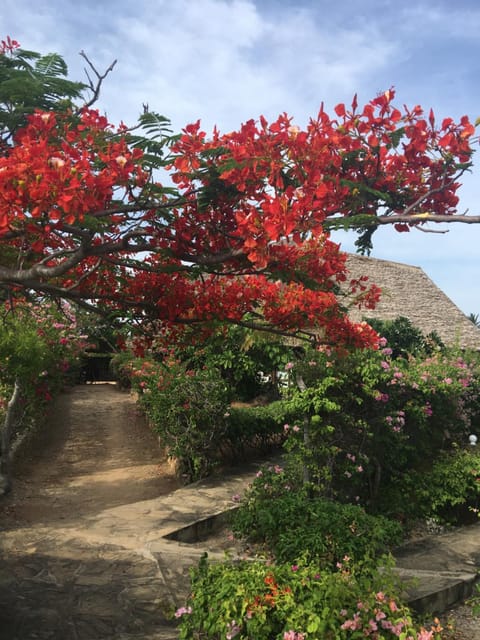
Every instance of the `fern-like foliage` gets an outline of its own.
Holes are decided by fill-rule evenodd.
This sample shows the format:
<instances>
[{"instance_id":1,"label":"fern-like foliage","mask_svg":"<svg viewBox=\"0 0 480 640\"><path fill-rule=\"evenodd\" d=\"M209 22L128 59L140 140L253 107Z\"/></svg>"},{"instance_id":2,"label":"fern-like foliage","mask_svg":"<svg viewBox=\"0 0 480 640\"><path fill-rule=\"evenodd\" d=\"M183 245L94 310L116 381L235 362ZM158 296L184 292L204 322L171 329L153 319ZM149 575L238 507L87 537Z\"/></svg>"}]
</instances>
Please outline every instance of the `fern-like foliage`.
<instances>
[{"instance_id":1,"label":"fern-like foliage","mask_svg":"<svg viewBox=\"0 0 480 640\"><path fill-rule=\"evenodd\" d=\"M4 143L8 142L18 128L25 124L26 117L36 109L61 111L71 107L75 100L81 99L83 91L88 87L83 83L68 80L68 67L64 60L59 54L51 53L44 55L31 51L18 49L9 55L0 55L0 136Z\"/></svg>"}]
</instances>

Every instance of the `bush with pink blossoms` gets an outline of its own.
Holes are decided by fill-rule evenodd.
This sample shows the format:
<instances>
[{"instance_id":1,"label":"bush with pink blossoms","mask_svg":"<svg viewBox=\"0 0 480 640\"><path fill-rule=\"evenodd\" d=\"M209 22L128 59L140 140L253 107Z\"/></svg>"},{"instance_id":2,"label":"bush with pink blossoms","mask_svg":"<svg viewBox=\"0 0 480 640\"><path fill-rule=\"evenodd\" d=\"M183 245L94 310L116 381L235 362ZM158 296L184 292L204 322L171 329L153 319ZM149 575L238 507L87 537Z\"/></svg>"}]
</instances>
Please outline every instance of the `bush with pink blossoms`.
<instances>
[{"instance_id":1,"label":"bush with pink blossoms","mask_svg":"<svg viewBox=\"0 0 480 640\"><path fill-rule=\"evenodd\" d=\"M480 422L480 369L478 355L442 350L427 356L394 359L384 350L357 351L342 355L323 348L307 354L303 361L298 361L291 374L304 382L302 388L290 393L289 410L297 414L300 431L289 430L286 446L291 459L296 459L311 490L334 499L363 504L368 510L398 514L416 510L416 501L410 477L411 472L427 472L438 457L456 448L467 446L468 436Z\"/></svg>"},{"instance_id":2,"label":"bush with pink blossoms","mask_svg":"<svg viewBox=\"0 0 480 640\"><path fill-rule=\"evenodd\" d=\"M2 305L3 315L0 326L0 421L6 442L2 458L2 464L8 456L7 449L10 442L32 426L40 423L46 406L55 394L65 385L69 375L85 345L84 339L78 335L74 312L69 305L37 304L17 300L14 305L5 303ZM7 424L7 411L8 401L14 398Z\"/></svg>"},{"instance_id":3,"label":"bush with pink blossoms","mask_svg":"<svg viewBox=\"0 0 480 640\"><path fill-rule=\"evenodd\" d=\"M438 629L426 629L415 622L410 611L400 600L400 588L388 567L381 572L359 565L354 566L346 559L335 573L311 565L269 564L264 562L248 560L237 562L209 563L205 557L192 573L192 590L186 606L179 609L176 615L180 621L180 640L203 638L211 640L237 639L242 640L348 640L358 638L382 639L437 640L442 638Z\"/></svg>"}]
</instances>

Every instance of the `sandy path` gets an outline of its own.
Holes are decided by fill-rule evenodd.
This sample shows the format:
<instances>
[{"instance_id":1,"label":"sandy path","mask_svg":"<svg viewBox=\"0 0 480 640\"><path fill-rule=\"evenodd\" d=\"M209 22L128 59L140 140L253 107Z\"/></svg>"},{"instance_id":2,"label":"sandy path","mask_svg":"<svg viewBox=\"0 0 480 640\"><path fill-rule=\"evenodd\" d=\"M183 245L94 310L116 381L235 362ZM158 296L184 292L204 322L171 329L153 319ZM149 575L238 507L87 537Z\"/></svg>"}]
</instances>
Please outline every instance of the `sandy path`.
<instances>
[{"instance_id":1,"label":"sandy path","mask_svg":"<svg viewBox=\"0 0 480 640\"><path fill-rule=\"evenodd\" d=\"M113 535L99 545L90 537L91 518L110 508L151 499L174 490L180 485L160 452L157 439L147 428L130 395L117 390L113 384L77 386L59 398L44 431L26 453L15 474L13 493L0 500L0 640L171 640L176 634L164 612L169 607L159 597L158 568L152 560L126 549ZM480 637L480 619L472 619L470 607L463 606L441 617L445 626L450 616L457 630L447 637L457 640L473 640Z\"/></svg>"},{"instance_id":2,"label":"sandy path","mask_svg":"<svg viewBox=\"0 0 480 640\"><path fill-rule=\"evenodd\" d=\"M152 498L175 489L180 485L161 453L156 436L149 431L130 394L119 391L113 384L97 384L76 387L58 398L51 416L41 437L37 438L18 466L14 480L14 492L0 503L0 513L22 524L54 521L99 511L115 506Z\"/></svg>"},{"instance_id":3,"label":"sandy path","mask_svg":"<svg viewBox=\"0 0 480 640\"><path fill-rule=\"evenodd\" d=\"M85 535L91 518L109 508L137 503L172 491L180 485L161 453L157 439L150 431L136 408L133 398L110 384L77 386L58 399L45 429L25 454L15 473L12 493L0 501L0 640L52 639L57 640L90 640L165 637L157 634L158 625L162 626L161 602L154 605L158 569L154 563L136 555L117 544L114 536L100 544L92 544Z\"/></svg>"}]
</instances>

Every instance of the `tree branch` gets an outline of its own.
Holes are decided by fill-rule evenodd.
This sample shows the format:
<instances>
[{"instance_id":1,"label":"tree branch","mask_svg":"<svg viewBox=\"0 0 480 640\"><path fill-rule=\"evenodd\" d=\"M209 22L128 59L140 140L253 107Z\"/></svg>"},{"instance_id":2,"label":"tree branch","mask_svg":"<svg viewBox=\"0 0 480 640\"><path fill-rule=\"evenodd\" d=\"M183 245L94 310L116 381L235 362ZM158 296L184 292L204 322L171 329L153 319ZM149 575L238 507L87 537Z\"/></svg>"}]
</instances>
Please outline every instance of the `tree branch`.
<instances>
[{"instance_id":1,"label":"tree branch","mask_svg":"<svg viewBox=\"0 0 480 640\"><path fill-rule=\"evenodd\" d=\"M103 74L100 74L83 50L78 54L86 61L88 65L95 75L97 79L95 85L90 77L87 69L85 69L86 77L87 75L89 89L92 91L92 98L88 101L83 105L88 108L94 104L98 98L100 93L101 86L104 80L107 76L113 69L117 62L117 60L113 61Z\"/></svg>"}]
</instances>

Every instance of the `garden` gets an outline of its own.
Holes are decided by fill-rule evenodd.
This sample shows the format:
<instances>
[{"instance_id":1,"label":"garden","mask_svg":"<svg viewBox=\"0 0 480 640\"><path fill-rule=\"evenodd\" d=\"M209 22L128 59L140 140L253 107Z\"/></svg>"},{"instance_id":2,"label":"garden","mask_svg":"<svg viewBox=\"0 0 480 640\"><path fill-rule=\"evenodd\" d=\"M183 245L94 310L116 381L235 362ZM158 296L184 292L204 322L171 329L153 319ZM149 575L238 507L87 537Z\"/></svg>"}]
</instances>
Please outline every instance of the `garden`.
<instances>
[{"instance_id":1,"label":"garden","mask_svg":"<svg viewBox=\"0 0 480 640\"><path fill-rule=\"evenodd\" d=\"M168 349L139 358L125 352L115 357L115 367L124 384L131 384L149 421L176 460L186 481L196 480L231 462L282 450L282 463L263 466L239 504L231 523L234 535L254 546L257 554L241 562L209 563L206 557L192 575L192 598L179 611L181 638L376 638L441 638L439 626L422 628L402 601L402 586L392 571L391 550L407 538L420 523L447 527L476 522L480 495L480 455L469 443L469 436L477 431L479 422L480 363L478 354L444 346L436 334L425 336L404 317L390 322L371 321L381 336L379 349L345 351L324 347L292 346L278 340L254 337L249 331L236 328L213 336L200 347Z\"/></svg>"},{"instance_id":2,"label":"garden","mask_svg":"<svg viewBox=\"0 0 480 640\"><path fill-rule=\"evenodd\" d=\"M349 107L339 103L330 117L323 109L303 130L285 113L270 123L262 116L225 135L215 129L209 137L196 121L174 135L168 119L145 106L137 124L113 126L93 105L114 63L103 73L82 53L90 73L86 82L72 82L62 56L27 51L9 37L0 42L0 373L2 491L8 491L11 444L40 421L53 395L78 378L80 358L90 349L116 351L112 363L119 384L136 392L139 404L187 483L241 460L282 452L282 463L264 466L241 501L231 525L236 536L252 542L258 553L244 562L210 563L206 557L192 573L191 597L176 613L181 638L293 640L380 638L423 640L446 637L438 625L417 620L402 600L402 590L392 570L391 551L420 520L455 526L477 520L480 457L468 443L479 427L479 365L478 354L443 345L436 335L424 336L404 318L384 323L367 320L382 292L365 277L351 278L342 248L332 240L330 231L341 228L357 234L357 249L368 254L376 228L387 223L405 234L430 222L464 220L456 211L461 176L470 169L477 136L469 118L436 120L433 111L395 106L395 91L387 89L360 108L356 96ZM358 308L366 319L355 324L348 314Z\"/></svg>"}]
</instances>

